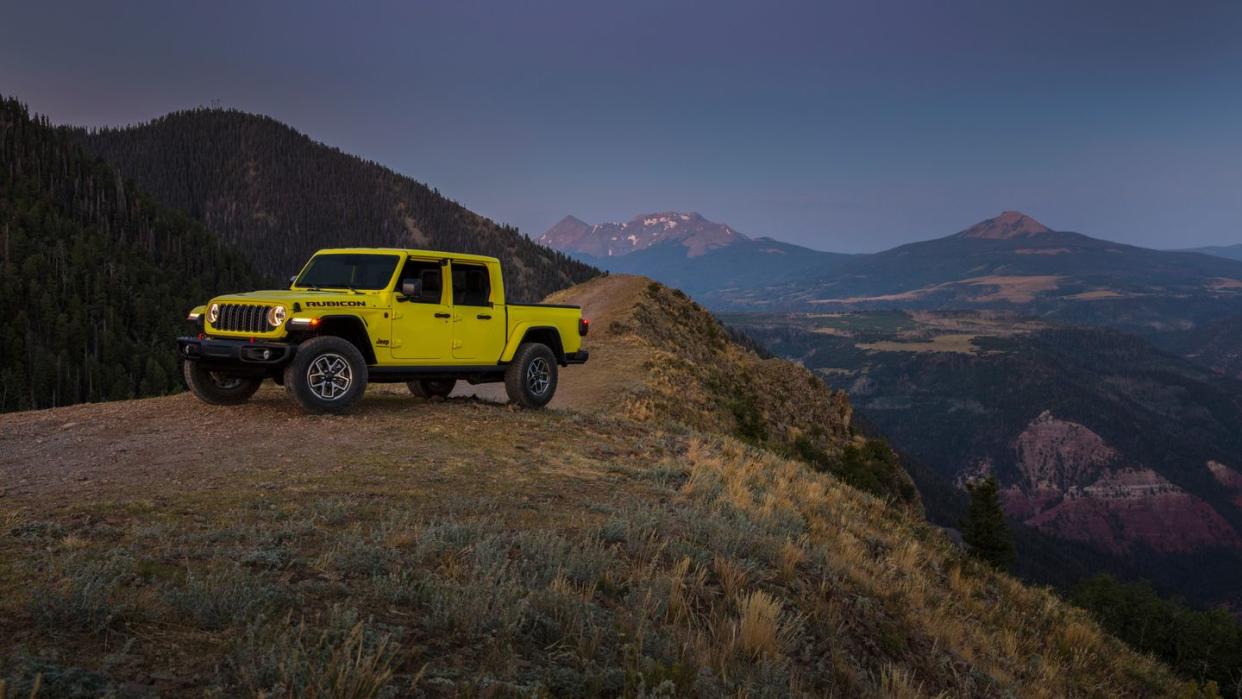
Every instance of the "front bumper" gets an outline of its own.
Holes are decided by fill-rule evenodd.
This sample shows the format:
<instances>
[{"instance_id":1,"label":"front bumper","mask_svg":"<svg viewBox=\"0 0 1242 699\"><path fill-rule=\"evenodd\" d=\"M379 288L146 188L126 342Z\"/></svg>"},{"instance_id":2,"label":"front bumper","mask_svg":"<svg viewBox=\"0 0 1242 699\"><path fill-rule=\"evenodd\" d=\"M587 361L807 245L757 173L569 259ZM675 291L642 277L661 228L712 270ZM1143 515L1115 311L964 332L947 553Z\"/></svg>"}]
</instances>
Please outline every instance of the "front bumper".
<instances>
[{"instance_id":1,"label":"front bumper","mask_svg":"<svg viewBox=\"0 0 1242 699\"><path fill-rule=\"evenodd\" d=\"M177 341L177 349L179 357L192 361L201 361L213 364L235 364L269 366L276 366L284 364L292 358L296 350L296 346L288 343L264 341L253 342L248 340L192 337L179 337Z\"/></svg>"}]
</instances>

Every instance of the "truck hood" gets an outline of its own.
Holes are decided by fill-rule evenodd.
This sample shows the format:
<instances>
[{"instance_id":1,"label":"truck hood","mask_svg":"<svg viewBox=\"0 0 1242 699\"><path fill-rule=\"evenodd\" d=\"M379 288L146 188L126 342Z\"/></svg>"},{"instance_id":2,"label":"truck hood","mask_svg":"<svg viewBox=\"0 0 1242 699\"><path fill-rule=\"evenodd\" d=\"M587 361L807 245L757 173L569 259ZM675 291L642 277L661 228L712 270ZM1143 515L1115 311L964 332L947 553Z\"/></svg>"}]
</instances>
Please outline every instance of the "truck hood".
<instances>
[{"instance_id":1,"label":"truck hood","mask_svg":"<svg viewBox=\"0 0 1242 699\"><path fill-rule=\"evenodd\" d=\"M347 305L353 307L377 307L382 305L380 292L354 292L333 290L317 291L300 289L296 290L268 290L228 294L215 297L208 303L245 303L280 304L292 309L295 302L306 310L322 307L329 307Z\"/></svg>"}]
</instances>

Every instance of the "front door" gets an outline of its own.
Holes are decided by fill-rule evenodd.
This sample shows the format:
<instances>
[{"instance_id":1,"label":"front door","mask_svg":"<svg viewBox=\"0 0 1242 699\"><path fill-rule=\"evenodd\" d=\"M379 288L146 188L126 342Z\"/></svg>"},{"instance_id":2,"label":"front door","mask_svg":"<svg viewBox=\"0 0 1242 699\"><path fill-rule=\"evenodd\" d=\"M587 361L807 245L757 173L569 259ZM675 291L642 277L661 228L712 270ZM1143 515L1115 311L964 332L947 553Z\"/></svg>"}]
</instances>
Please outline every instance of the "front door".
<instances>
[{"instance_id":1,"label":"front door","mask_svg":"<svg viewBox=\"0 0 1242 699\"><path fill-rule=\"evenodd\" d=\"M397 360L443 361L448 359L451 333L451 308L446 297L444 279L448 267L437 260L409 259L404 266L394 293L391 341L392 357ZM407 297L401 293L403 282L407 279L420 280L421 291L417 296Z\"/></svg>"},{"instance_id":2,"label":"front door","mask_svg":"<svg viewBox=\"0 0 1242 699\"><path fill-rule=\"evenodd\" d=\"M482 361L489 363L499 360L499 347L503 346L505 319L502 312L497 314L491 301L491 288L489 271L486 265L454 262L451 266L452 272L453 317L452 332L452 355L454 359ZM485 356L492 352L496 356Z\"/></svg>"}]
</instances>

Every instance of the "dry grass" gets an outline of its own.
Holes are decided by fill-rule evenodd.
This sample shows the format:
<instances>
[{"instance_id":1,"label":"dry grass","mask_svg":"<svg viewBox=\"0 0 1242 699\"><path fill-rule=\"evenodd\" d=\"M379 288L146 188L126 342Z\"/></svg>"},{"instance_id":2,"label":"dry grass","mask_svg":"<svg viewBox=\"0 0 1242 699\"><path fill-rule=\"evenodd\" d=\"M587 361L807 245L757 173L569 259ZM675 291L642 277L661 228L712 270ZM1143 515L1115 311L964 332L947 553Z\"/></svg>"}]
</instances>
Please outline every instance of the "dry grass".
<instances>
[{"instance_id":1,"label":"dry grass","mask_svg":"<svg viewBox=\"0 0 1242 699\"><path fill-rule=\"evenodd\" d=\"M977 353L979 348L973 343L977 335L965 334L946 334L935 336L926 341L884 341L858 344L855 346L862 350L893 352L936 352L970 354Z\"/></svg>"},{"instance_id":2,"label":"dry grass","mask_svg":"<svg viewBox=\"0 0 1242 699\"><path fill-rule=\"evenodd\" d=\"M778 600L762 590L755 590L741 600L736 621L733 625L733 639L739 652L753 660L782 658L796 631L796 624L786 619Z\"/></svg>"},{"instance_id":3,"label":"dry grass","mask_svg":"<svg viewBox=\"0 0 1242 699\"><path fill-rule=\"evenodd\" d=\"M992 275L962 280L960 284L990 288L989 292L973 299L980 302L1007 301L1011 303L1030 303L1038 294L1057 289L1063 277L1052 275Z\"/></svg>"},{"instance_id":4,"label":"dry grass","mask_svg":"<svg viewBox=\"0 0 1242 699\"><path fill-rule=\"evenodd\" d=\"M0 512L0 533L6 533L15 528L25 520L25 513L22 509L16 508L15 509L7 510Z\"/></svg>"},{"instance_id":5,"label":"dry grass","mask_svg":"<svg viewBox=\"0 0 1242 699\"><path fill-rule=\"evenodd\" d=\"M23 536L0 539L5 555L25 560L22 605L3 633L23 635L0 659L10 695L25 697L38 677L50 697L88 676L100 695L156 664L225 695L366 697L415 691L430 696L537 694L596 696L659 694L711 696L1067 696L1166 695L1179 687L1162 667L1129 651L1046 591L1034 590L973 564L924 523L804 466L729 439L687 436L667 455L653 460L631 452L626 470L612 471L608 497L559 502L555 507L498 509L490 498L442 493L434 512L410 497L427 475L409 471L397 479L393 461L358 462L349 471L351 479L385 476L385 491L345 498L276 491L223 504L223 499L145 508L92 505L101 519L22 527ZM562 457L591 461L578 440L561 440ZM76 655L51 664L39 659L69 641ZM128 661L118 666L107 659L128 642ZM179 694L179 680L163 680L160 691ZM38 564L52 546L55 565Z\"/></svg>"},{"instance_id":6,"label":"dry grass","mask_svg":"<svg viewBox=\"0 0 1242 699\"><path fill-rule=\"evenodd\" d=\"M884 600L874 612L878 635L896 657L874 669L882 695L922 696L943 691L954 693L1006 691L1029 696L1159 694L1174 686L1161 665L1129 652L1122 644L1102 633L1086 616L1062 603L1047 591L1028 588L1007 577L992 573L959 556L944 540L895 515L878 501L852 493L823 476L796 478L790 471L796 465L725 442L712 448L702 442L690 448L691 477L684 490L689 497L708 498L717 506L737 507L755 520L774 526L797 516L805 521L812 548L807 558L820 561L838 577L836 586L810 588L804 575L784 592L784 599L819 624L839 624L847 628L868 623L850 598ZM988 686L963 685L965 665L993 679ZM1151 686L1129 684L1141 676ZM739 497L739 490L751 492L750 499ZM928 661L940 671L929 675Z\"/></svg>"}]
</instances>

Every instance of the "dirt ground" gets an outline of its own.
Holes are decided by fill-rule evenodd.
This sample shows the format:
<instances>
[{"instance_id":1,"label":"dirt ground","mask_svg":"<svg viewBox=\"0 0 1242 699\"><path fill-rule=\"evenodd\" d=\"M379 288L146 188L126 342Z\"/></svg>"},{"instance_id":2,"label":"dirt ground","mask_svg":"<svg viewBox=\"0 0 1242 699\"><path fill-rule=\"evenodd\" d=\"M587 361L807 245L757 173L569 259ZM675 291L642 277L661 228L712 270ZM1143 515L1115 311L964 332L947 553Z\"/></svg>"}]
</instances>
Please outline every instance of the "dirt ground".
<instances>
[{"instance_id":1,"label":"dirt ground","mask_svg":"<svg viewBox=\"0 0 1242 699\"><path fill-rule=\"evenodd\" d=\"M510 503L580 495L589 499L608 495L608 464L651 445L635 439L633 426L556 410L533 413L475 399L423 400L409 395L403 385L371 387L356 411L346 416L306 416L277 386L265 386L248 405L229 407L207 406L188 395L0 415L0 510L20 509L49 515L90 502L149 500L158 503L222 492L236 493L243 482L254 492L302 489L387 492L396 487L432 501L436 493L508 493ZM389 467L364 469L366 482L359 483L350 471L353 465Z\"/></svg>"}]
</instances>

